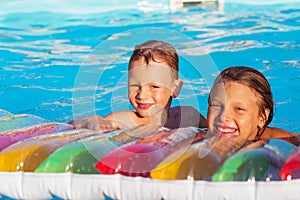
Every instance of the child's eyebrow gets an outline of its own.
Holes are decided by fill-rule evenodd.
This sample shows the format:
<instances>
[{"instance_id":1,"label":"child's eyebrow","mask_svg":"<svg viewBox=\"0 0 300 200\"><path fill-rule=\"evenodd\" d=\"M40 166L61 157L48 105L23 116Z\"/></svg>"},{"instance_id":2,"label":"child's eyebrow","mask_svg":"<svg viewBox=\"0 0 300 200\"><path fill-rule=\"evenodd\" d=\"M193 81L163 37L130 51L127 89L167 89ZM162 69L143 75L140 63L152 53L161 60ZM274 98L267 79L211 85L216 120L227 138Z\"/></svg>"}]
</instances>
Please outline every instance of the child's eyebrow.
<instances>
[{"instance_id":1,"label":"child's eyebrow","mask_svg":"<svg viewBox=\"0 0 300 200\"><path fill-rule=\"evenodd\" d=\"M135 82L133 83L129 83L129 86L139 86L140 84Z\"/></svg>"},{"instance_id":2,"label":"child's eyebrow","mask_svg":"<svg viewBox=\"0 0 300 200\"><path fill-rule=\"evenodd\" d=\"M153 83L149 83L147 84L159 86L163 86L163 84L156 82L151 82Z\"/></svg>"}]
</instances>

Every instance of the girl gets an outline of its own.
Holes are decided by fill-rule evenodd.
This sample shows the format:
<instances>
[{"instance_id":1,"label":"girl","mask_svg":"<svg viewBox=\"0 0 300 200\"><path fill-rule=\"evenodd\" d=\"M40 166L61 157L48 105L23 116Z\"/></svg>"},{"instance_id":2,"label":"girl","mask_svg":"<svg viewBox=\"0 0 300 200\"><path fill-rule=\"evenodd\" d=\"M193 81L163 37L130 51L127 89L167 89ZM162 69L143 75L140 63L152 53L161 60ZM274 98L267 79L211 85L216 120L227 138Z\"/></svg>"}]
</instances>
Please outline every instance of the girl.
<instances>
[{"instance_id":1,"label":"girl","mask_svg":"<svg viewBox=\"0 0 300 200\"><path fill-rule=\"evenodd\" d=\"M274 109L274 102L270 86L266 78L258 71L252 68L243 66L239 66L237 67L230 67L222 71L216 79L213 85L208 99L209 105L207 115L208 128L209 132L219 137L215 143L213 148L217 153L225 155L241 148L248 144L251 144L247 148L259 146L267 141L264 139L273 138L284 139L296 145L300 144L298 137L290 132L277 128L273 128L269 127L273 117Z\"/></svg>"}]
</instances>

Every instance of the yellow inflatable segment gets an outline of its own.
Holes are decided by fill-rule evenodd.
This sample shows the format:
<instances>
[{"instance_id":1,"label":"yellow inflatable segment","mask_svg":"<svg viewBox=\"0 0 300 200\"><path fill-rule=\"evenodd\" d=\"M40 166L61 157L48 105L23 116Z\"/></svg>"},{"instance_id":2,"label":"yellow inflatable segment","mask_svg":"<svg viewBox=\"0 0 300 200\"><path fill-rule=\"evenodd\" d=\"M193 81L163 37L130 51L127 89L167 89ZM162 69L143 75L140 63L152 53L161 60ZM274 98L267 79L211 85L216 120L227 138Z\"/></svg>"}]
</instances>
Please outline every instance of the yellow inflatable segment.
<instances>
[{"instance_id":1,"label":"yellow inflatable segment","mask_svg":"<svg viewBox=\"0 0 300 200\"><path fill-rule=\"evenodd\" d=\"M65 145L79 140L88 136L92 136L99 133L86 129L80 129L78 130L73 130L52 134L34 137L19 142L14 144L0 152L0 171L4 171L11 172L19 171L32 172L37 167L52 153L59 148Z\"/></svg>"},{"instance_id":2,"label":"yellow inflatable segment","mask_svg":"<svg viewBox=\"0 0 300 200\"><path fill-rule=\"evenodd\" d=\"M153 179L166 180L183 180L187 179L192 180L206 180L210 179L213 174L218 168L220 164L220 160L218 156L208 149L201 149L201 153L193 144L190 148L182 148L172 154L160 163L152 170L150 174Z\"/></svg>"}]
</instances>

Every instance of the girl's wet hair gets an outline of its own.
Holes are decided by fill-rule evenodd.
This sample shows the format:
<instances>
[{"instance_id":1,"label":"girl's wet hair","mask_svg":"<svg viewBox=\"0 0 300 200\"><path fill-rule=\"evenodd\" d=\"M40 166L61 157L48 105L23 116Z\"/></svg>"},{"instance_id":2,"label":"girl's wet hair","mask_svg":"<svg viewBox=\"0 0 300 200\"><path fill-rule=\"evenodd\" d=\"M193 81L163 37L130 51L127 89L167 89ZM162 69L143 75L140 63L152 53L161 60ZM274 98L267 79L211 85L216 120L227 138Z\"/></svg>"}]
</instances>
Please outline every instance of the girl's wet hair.
<instances>
[{"instance_id":1,"label":"girl's wet hair","mask_svg":"<svg viewBox=\"0 0 300 200\"><path fill-rule=\"evenodd\" d=\"M215 81L212 87L211 91L213 91L216 85L220 83L224 85L229 82L236 82L244 85L254 90L260 95L259 108L259 112L265 117L266 121L265 126L266 126L271 123L272 119L273 119L274 107L274 101L272 93L269 82L267 80L263 74L257 70L249 67L243 66L234 66L223 70L218 76ZM270 112L269 116L266 116L264 110L269 108Z\"/></svg>"},{"instance_id":2,"label":"girl's wet hair","mask_svg":"<svg viewBox=\"0 0 300 200\"><path fill-rule=\"evenodd\" d=\"M149 40L141 44L137 45L136 45L132 54L129 61L129 66L134 61L141 60L139 59L144 59L145 63L148 64L152 61L157 62L163 62L165 63L173 69L176 73L176 79L178 76L178 71L179 69L178 64L179 60L177 52L174 47L170 44L163 41L157 40Z\"/></svg>"}]
</instances>

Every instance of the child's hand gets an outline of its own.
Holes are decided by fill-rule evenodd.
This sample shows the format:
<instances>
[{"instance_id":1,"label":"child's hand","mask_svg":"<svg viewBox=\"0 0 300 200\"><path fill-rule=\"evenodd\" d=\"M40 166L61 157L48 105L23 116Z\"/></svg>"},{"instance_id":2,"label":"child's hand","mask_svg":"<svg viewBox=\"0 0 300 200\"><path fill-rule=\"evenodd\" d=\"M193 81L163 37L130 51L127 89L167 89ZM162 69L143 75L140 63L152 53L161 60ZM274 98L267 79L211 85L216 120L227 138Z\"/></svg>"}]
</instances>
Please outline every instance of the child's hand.
<instances>
[{"instance_id":1,"label":"child's hand","mask_svg":"<svg viewBox=\"0 0 300 200\"><path fill-rule=\"evenodd\" d=\"M238 151L247 143L247 139L241 138L243 137L238 137L229 135L219 136L221 135L216 135L209 139L213 142L210 142L212 151L217 154L220 158L220 159L224 161L225 160L232 155Z\"/></svg>"},{"instance_id":2,"label":"child's hand","mask_svg":"<svg viewBox=\"0 0 300 200\"><path fill-rule=\"evenodd\" d=\"M103 118L96 115L92 115L94 116L83 117L81 118L77 118L68 122L69 124L73 124L76 128L86 128L94 130L99 132L102 133L113 131L119 129L119 128L115 122L113 121L107 120Z\"/></svg>"}]
</instances>

